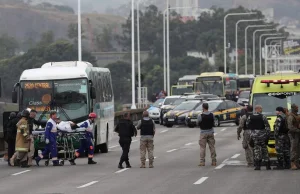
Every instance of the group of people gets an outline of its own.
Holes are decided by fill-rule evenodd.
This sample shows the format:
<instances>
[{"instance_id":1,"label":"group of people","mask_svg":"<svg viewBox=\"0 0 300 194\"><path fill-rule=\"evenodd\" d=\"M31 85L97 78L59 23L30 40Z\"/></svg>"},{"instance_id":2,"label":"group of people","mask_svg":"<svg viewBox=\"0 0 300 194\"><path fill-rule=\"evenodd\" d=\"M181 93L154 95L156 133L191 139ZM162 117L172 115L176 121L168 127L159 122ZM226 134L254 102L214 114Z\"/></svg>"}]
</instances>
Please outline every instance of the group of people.
<instances>
[{"instance_id":1,"label":"group of people","mask_svg":"<svg viewBox=\"0 0 300 194\"><path fill-rule=\"evenodd\" d=\"M257 104L254 108L254 112L252 105L248 105L245 112L240 120L239 126L237 130L237 135L238 141L241 137L241 133L243 130L243 138L242 145L245 150L246 159L249 167L255 166L255 170L261 170L262 160L264 160L267 170L271 170L271 164L269 156L267 147L269 140L271 136L270 126L268 120L265 115L262 114L262 106ZM286 109L282 107L277 107L276 110L277 117L274 124L274 130L275 146L277 158L277 166L272 169L276 170L291 169L295 170L300 169L299 159L300 149L300 119L298 116L298 106L295 104L291 104L291 113Z\"/></svg>"},{"instance_id":2,"label":"group of people","mask_svg":"<svg viewBox=\"0 0 300 194\"><path fill-rule=\"evenodd\" d=\"M25 168L32 166L33 159L35 159L37 165L39 166L39 162L46 157L52 157L53 166L61 166L58 159L57 144L58 125L61 121L57 116L57 111L50 111L50 119L47 121L45 129L45 143L46 145L44 151L35 158L34 157L35 152L33 132L34 130L34 125L41 125L43 124L35 120L36 114L37 113L35 110L31 110L25 109L17 115L14 113L10 114L9 120L5 128L5 138L8 145L8 166L19 166ZM81 128L85 128L85 138L81 139L79 151L78 149L74 154L74 158L72 158L68 161L73 165L76 165L75 160L82 153L87 149L88 151L88 164L97 164L93 161L94 149L94 139L92 131L92 125L97 116L95 113L90 113L88 120L84 121L83 123L77 124L70 122L71 129Z\"/></svg>"}]
</instances>

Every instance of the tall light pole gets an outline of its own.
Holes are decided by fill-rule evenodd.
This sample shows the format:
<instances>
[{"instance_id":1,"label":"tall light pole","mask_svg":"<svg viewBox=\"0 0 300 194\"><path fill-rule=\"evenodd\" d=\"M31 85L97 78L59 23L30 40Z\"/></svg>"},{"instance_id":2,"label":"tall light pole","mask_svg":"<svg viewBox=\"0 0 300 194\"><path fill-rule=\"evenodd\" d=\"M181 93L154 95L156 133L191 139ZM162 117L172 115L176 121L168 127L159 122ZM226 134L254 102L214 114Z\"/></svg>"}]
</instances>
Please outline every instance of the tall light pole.
<instances>
[{"instance_id":1,"label":"tall light pole","mask_svg":"<svg viewBox=\"0 0 300 194\"><path fill-rule=\"evenodd\" d=\"M239 23L244 22L253 22L262 21L262 19L249 19L247 20L239 20L236 22L235 31L235 47L236 61L235 60L236 64L236 73L238 76L238 56L239 58L238 53L238 27Z\"/></svg>"},{"instance_id":2,"label":"tall light pole","mask_svg":"<svg viewBox=\"0 0 300 194\"><path fill-rule=\"evenodd\" d=\"M81 0L78 0L78 61L82 61L82 43L81 36L82 38L81 33Z\"/></svg>"},{"instance_id":3,"label":"tall light pole","mask_svg":"<svg viewBox=\"0 0 300 194\"><path fill-rule=\"evenodd\" d=\"M169 14L170 16L169 9L169 0L167 0L167 79L168 77L167 82L167 95L170 96L170 49L169 45L170 47L169 32Z\"/></svg>"},{"instance_id":4,"label":"tall light pole","mask_svg":"<svg viewBox=\"0 0 300 194\"><path fill-rule=\"evenodd\" d=\"M255 75L255 59L256 61L255 56L255 44L256 40L255 42L256 33L259 32L276 31L275 30L277 29L257 29L259 30L255 30L253 34L253 53L252 51L253 57L253 75Z\"/></svg>"},{"instance_id":5,"label":"tall light pole","mask_svg":"<svg viewBox=\"0 0 300 194\"><path fill-rule=\"evenodd\" d=\"M271 34L261 34L259 40L259 52L260 58L259 56L260 64L260 75L262 75L262 59L261 44L262 38L265 36L273 36L282 35L282 33L275 33Z\"/></svg>"},{"instance_id":6,"label":"tall light pole","mask_svg":"<svg viewBox=\"0 0 300 194\"><path fill-rule=\"evenodd\" d=\"M132 13L131 18L132 18L131 21L131 32L132 38L131 36L132 42L131 41L132 51L132 102L131 109L136 109L135 100L135 46L134 48L135 39L134 41L135 36L135 32L134 25L135 27L134 12L134 8L135 8L134 4L134 0L130 0L132 1L131 15Z\"/></svg>"},{"instance_id":7,"label":"tall light pole","mask_svg":"<svg viewBox=\"0 0 300 194\"><path fill-rule=\"evenodd\" d=\"M201 7L174 7L170 8L168 7L164 10L163 14L164 18L163 16L163 38L164 56L164 87L168 92L169 95L170 93L170 68L169 64L170 60L170 53L168 49L167 56L166 55L166 44L165 46L166 40L166 21L165 23L166 18L165 17L167 12L168 16L169 16L169 10L182 9L186 9L199 8ZM169 50L169 17L167 19L167 47ZM166 79L166 75L167 73L167 77ZM166 59L167 57L167 61ZM167 66L166 64L167 62Z\"/></svg>"},{"instance_id":8,"label":"tall light pole","mask_svg":"<svg viewBox=\"0 0 300 194\"><path fill-rule=\"evenodd\" d=\"M225 14L224 21L224 72L226 75L227 71L226 73L227 63L226 46L227 42L226 44L227 41L226 38L227 40L226 33L226 19L230 16L240 16L247 15L258 14L255 12L250 12L248 13L230 13L226 15Z\"/></svg>"},{"instance_id":9,"label":"tall light pole","mask_svg":"<svg viewBox=\"0 0 300 194\"><path fill-rule=\"evenodd\" d=\"M287 37L282 36L280 37L269 37L265 39L264 44L265 49L266 47L267 41L273 39L283 39ZM266 61L267 55L266 55L264 60L265 64L265 74L267 74L267 65ZM265 51L267 54L266 50Z\"/></svg>"},{"instance_id":10,"label":"tall light pole","mask_svg":"<svg viewBox=\"0 0 300 194\"><path fill-rule=\"evenodd\" d=\"M141 101L141 74L140 57L140 31L139 14L139 8L140 0L137 0L137 37L138 45L137 43L138 51L138 102L140 105Z\"/></svg>"},{"instance_id":11,"label":"tall light pole","mask_svg":"<svg viewBox=\"0 0 300 194\"><path fill-rule=\"evenodd\" d=\"M248 45L247 47L248 39L248 35L247 35L249 27L250 28L254 28L265 27L269 27L273 25L250 25L246 27L245 32L245 75L247 75L248 67Z\"/></svg>"}]
</instances>

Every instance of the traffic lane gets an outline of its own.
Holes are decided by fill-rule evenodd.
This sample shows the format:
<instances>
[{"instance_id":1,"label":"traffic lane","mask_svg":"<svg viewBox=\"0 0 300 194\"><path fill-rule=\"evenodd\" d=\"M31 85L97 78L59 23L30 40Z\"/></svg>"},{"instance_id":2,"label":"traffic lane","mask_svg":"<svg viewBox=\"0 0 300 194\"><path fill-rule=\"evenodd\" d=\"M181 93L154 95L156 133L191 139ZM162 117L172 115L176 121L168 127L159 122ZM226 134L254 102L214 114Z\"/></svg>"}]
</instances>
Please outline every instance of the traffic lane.
<instances>
[{"instance_id":1,"label":"traffic lane","mask_svg":"<svg viewBox=\"0 0 300 194\"><path fill-rule=\"evenodd\" d=\"M209 152L207 152L207 166L199 168L197 165L199 164L199 145L192 145L173 152L157 158L154 163L154 169L139 169L135 168L126 171L121 174L110 179L106 179L98 182L87 189L93 193L101 189L101 192L113 194L116 193L151 193L155 194L162 193L200 193L197 190L193 191L193 183L202 177L210 176L210 174L218 173L218 169L214 169L217 167L212 167L209 156ZM239 144L234 138L236 133L232 133L231 138L216 137L217 159L219 162L227 159L234 154L241 151ZM80 191L79 193L84 193L84 191Z\"/></svg>"},{"instance_id":2,"label":"traffic lane","mask_svg":"<svg viewBox=\"0 0 300 194\"><path fill-rule=\"evenodd\" d=\"M66 162L66 166L62 167L45 167L42 160L40 167L34 167L30 168L30 171L15 177L11 180L11 174L7 174L8 178L0 182L0 192L19 192L18 188L24 188L21 186L17 188L10 186L14 184L14 181L20 180L24 186L29 185L33 182L35 182L35 187L28 190L32 193L36 193L43 192L47 190L52 191L61 192L62 190L69 191L70 187L73 188L80 183L84 184L85 180L89 180L93 181L96 175L99 180L107 176L109 176L118 170L117 166L121 152L119 148L114 151L110 151L110 153L97 155L95 156L95 160L99 162L97 165L92 166L86 165L87 159L77 159L78 166L69 166L68 162ZM158 152L165 154L166 150L163 146L167 142L174 142L174 134L176 138L181 137L182 142L185 142L184 138L189 138L186 141L190 141L189 137L190 138L194 138L194 134L186 135L182 138L182 136L186 133L186 129L173 129L173 135L168 136L167 133L157 134L155 138L156 145L160 144L162 145L155 149L155 154L161 154ZM132 165L137 167L140 166L139 143L132 143L130 155ZM196 134L198 133L198 129L193 129ZM14 170L11 166L9 169ZM18 168L21 172L23 169ZM56 185L55 189L52 185ZM51 184L47 183L51 182Z\"/></svg>"}]
</instances>

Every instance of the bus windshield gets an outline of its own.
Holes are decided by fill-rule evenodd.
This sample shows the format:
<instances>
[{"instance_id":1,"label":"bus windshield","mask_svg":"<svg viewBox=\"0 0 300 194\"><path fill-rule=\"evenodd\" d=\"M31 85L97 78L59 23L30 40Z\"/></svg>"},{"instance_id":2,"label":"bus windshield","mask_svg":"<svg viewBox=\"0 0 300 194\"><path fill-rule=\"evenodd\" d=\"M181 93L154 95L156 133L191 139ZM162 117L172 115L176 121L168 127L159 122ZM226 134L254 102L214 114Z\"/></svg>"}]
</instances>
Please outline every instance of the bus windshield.
<instances>
[{"instance_id":1,"label":"bus windshield","mask_svg":"<svg viewBox=\"0 0 300 194\"><path fill-rule=\"evenodd\" d=\"M230 84L227 84L225 87L226 90L235 91L237 91L237 81L235 80L230 80Z\"/></svg>"},{"instance_id":2,"label":"bus windshield","mask_svg":"<svg viewBox=\"0 0 300 194\"><path fill-rule=\"evenodd\" d=\"M267 93L253 94L253 107L255 107L257 105L261 105L263 110L262 109L264 115L269 116L276 116L276 107L281 106L281 107L291 109L291 105L294 103L298 105L300 101L300 92L276 92L274 93Z\"/></svg>"},{"instance_id":3,"label":"bus windshield","mask_svg":"<svg viewBox=\"0 0 300 194\"><path fill-rule=\"evenodd\" d=\"M89 110L88 105L88 86L87 79L74 79L70 80L66 80L44 81L21 81L21 85L22 97L20 102L20 106L21 110L26 108L35 109L37 112L37 117L38 119L45 110L47 114L44 114L42 118L43 121L49 119L49 115L48 111L50 110L50 102L54 103L54 107L57 111L62 121L63 120L73 120L88 115Z\"/></svg>"},{"instance_id":4,"label":"bus windshield","mask_svg":"<svg viewBox=\"0 0 300 194\"><path fill-rule=\"evenodd\" d=\"M254 79L244 78L239 78L239 87L242 88L251 88L251 87L253 80Z\"/></svg>"},{"instance_id":5,"label":"bus windshield","mask_svg":"<svg viewBox=\"0 0 300 194\"><path fill-rule=\"evenodd\" d=\"M192 93L193 91L193 90L192 86L173 86L172 89L172 95L181 95L185 93Z\"/></svg>"},{"instance_id":6,"label":"bus windshield","mask_svg":"<svg viewBox=\"0 0 300 194\"><path fill-rule=\"evenodd\" d=\"M220 96L223 96L224 94L224 88L223 84L222 77L218 77L217 76L213 77L201 77L197 78L196 86L195 87L195 91L198 92L204 93L208 93Z\"/></svg>"}]
</instances>

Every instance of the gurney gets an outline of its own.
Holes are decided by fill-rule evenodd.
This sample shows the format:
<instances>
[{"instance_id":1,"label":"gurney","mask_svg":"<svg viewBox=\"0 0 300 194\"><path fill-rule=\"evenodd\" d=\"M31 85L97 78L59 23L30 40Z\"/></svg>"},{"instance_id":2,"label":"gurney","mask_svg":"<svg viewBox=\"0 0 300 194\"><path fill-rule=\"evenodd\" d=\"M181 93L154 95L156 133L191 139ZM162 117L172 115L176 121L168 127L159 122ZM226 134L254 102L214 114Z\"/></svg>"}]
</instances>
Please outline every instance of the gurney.
<instances>
[{"instance_id":1,"label":"gurney","mask_svg":"<svg viewBox=\"0 0 300 194\"><path fill-rule=\"evenodd\" d=\"M80 144L80 140L85 139L86 129L84 128L78 128L74 130L70 129L70 128L66 130L66 129L61 128L60 129L58 125L57 140L57 147L58 155L63 157L59 157L59 161L61 165L64 165L64 160L69 160L74 158L75 150L79 148ZM42 150L44 149L46 145L45 140L45 129L38 129L34 131L33 130L32 134L34 138L35 145L35 149L38 150ZM48 166L51 157L49 153L49 155L48 160L45 161L45 165Z\"/></svg>"}]
</instances>

